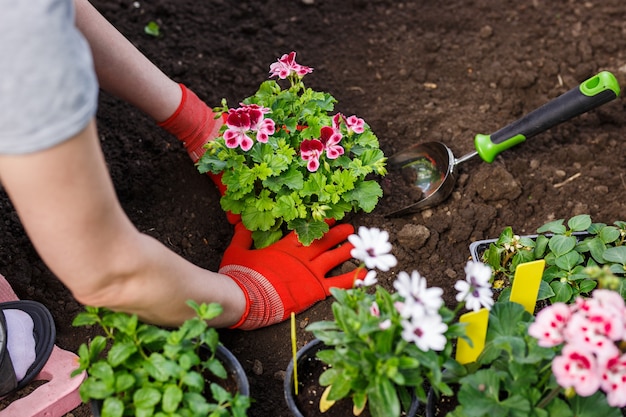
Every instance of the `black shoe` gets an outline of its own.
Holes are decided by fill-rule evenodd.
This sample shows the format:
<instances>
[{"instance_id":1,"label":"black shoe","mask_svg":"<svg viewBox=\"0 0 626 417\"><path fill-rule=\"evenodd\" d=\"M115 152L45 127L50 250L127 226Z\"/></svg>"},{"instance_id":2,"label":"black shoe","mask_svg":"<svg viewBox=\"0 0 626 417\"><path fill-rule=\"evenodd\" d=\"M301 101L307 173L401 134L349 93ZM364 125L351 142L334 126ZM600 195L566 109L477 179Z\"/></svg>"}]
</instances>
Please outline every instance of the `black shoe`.
<instances>
[{"instance_id":1,"label":"black shoe","mask_svg":"<svg viewBox=\"0 0 626 417\"><path fill-rule=\"evenodd\" d=\"M22 388L28 384L35 376L37 376L46 363L53 349L56 335L56 328L51 314L45 306L35 301L23 300L0 303L0 397ZM20 310L29 314L33 321L33 330L35 342L35 352L36 358L27 371L24 377L19 381L17 380L13 366L7 347L7 340L12 336L7 331L6 319L3 311L11 309Z\"/></svg>"}]
</instances>

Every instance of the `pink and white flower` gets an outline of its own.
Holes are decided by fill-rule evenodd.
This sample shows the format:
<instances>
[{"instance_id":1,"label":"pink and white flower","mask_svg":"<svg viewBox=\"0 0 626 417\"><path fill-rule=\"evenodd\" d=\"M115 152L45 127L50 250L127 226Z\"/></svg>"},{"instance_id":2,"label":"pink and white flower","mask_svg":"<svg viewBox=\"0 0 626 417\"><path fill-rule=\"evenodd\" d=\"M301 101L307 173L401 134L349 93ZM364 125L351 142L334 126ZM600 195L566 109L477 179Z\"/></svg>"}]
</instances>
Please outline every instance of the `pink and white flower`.
<instances>
[{"instance_id":1,"label":"pink and white flower","mask_svg":"<svg viewBox=\"0 0 626 417\"><path fill-rule=\"evenodd\" d=\"M364 128L365 123L363 119L358 117L354 115L352 115L346 119L346 124L349 130L353 131L353 132L358 134L363 133L365 129Z\"/></svg>"},{"instance_id":2,"label":"pink and white flower","mask_svg":"<svg viewBox=\"0 0 626 417\"><path fill-rule=\"evenodd\" d=\"M626 354L621 354L617 351L615 357L609 358L604 367L605 370L602 376L602 381L601 386L603 390L607 395L607 401L610 406L622 408L626 406Z\"/></svg>"},{"instance_id":3,"label":"pink and white flower","mask_svg":"<svg viewBox=\"0 0 626 417\"><path fill-rule=\"evenodd\" d=\"M269 135L273 134L275 130L275 125L273 119L265 118L264 114L268 113L270 110L254 104L250 105L243 105L236 109L230 109L225 123L227 128L223 135L227 148L234 148L241 147L242 150L247 151L252 147L254 143L253 139L248 135L256 132L255 136L258 142L267 142Z\"/></svg>"},{"instance_id":4,"label":"pink and white flower","mask_svg":"<svg viewBox=\"0 0 626 417\"><path fill-rule=\"evenodd\" d=\"M249 150L253 144L253 140L248 135L251 125L250 115L244 108L230 109L226 121L227 130L223 134L226 146L230 148L236 148L239 146L245 151Z\"/></svg>"},{"instance_id":5,"label":"pink and white flower","mask_svg":"<svg viewBox=\"0 0 626 417\"><path fill-rule=\"evenodd\" d=\"M556 303L541 310L537 313L535 321L529 326L528 333L537 339L539 346L546 347L554 347L564 342L564 337L563 333L567 323L571 316L571 311L568 305L564 303Z\"/></svg>"},{"instance_id":6,"label":"pink and white flower","mask_svg":"<svg viewBox=\"0 0 626 417\"><path fill-rule=\"evenodd\" d=\"M324 145L324 149L329 159L335 159L344 154L344 148L338 143L342 140L342 136L338 129L333 128L329 126L325 126L321 128L320 135L320 141Z\"/></svg>"},{"instance_id":7,"label":"pink and white flower","mask_svg":"<svg viewBox=\"0 0 626 417\"><path fill-rule=\"evenodd\" d=\"M598 363L593 353L578 345L570 344L566 344L563 348L560 356L554 358L552 364L552 370L558 384L565 388L573 387L578 394L582 396L588 396L593 394L600 388L601 380Z\"/></svg>"},{"instance_id":8,"label":"pink and white flower","mask_svg":"<svg viewBox=\"0 0 626 417\"><path fill-rule=\"evenodd\" d=\"M278 61L270 65L270 77L278 76L281 79L287 79L290 75L295 74L301 77L313 71L313 69L309 67L305 66L299 64L295 61L296 53L292 51L288 54L284 54Z\"/></svg>"},{"instance_id":9,"label":"pink and white flower","mask_svg":"<svg viewBox=\"0 0 626 417\"><path fill-rule=\"evenodd\" d=\"M311 172L316 172L320 165L319 159L323 152L324 148L322 142L316 139L308 139L302 141L300 146L300 150L302 159L307 161L307 169Z\"/></svg>"},{"instance_id":10,"label":"pink and white flower","mask_svg":"<svg viewBox=\"0 0 626 417\"><path fill-rule=\"evenodd\" d=\"M376 301L374 301L370 307L369 311L372 316L376 317L380 317L380 309Z\"/></svg>"}]
</instances>

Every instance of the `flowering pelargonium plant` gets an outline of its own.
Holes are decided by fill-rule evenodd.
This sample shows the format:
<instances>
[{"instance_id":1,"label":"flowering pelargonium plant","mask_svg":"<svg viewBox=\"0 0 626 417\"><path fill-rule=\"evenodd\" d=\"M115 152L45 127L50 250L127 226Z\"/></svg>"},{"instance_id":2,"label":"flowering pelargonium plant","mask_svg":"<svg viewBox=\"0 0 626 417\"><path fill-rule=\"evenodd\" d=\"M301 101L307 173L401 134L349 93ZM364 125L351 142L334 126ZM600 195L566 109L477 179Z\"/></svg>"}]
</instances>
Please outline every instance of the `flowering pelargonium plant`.
<instances>
[{"instance_id":1,"label":"flowering pelargonium plant","mask_svg":"<svg viewBox=\"0 0 626 417\"><path fill-rule=\"evenodd\" d=\"M529 334L537 338L540 346L549 347L561 346L561 351L553 360L551 369L560 387L572 390L580 396L589 396L601 389L606 393L608 404L614 407L626 407L626 354L623 349L626 338L626 306L623 299L617 292L604 289L594 291L591 298L578 297L573 304L556 303L538 312L536 320L529 328Z\"/></svg>"},{"instance_id":2,"label":"flowering pelargonium plant","mask_svg":"<svg viewBox=\"0 0 626 417\"><path fill-rule=\"evenodd\" d=\"M382 189L372 176L386 174L386 158L379 146L379 141L364 120L356 116L334 111L335 98L325 92L318 92L304 86L303 77L312 72L312 68L298 64L295 59L296 52L284 55L270 67L270 79L262 83L256 94L243 100L237 108L229 108L224 99L221 106L213 110L225 120L220 137L208 143L206 152L197 165L200 172L222 173L222 181L227 189L220 202L223 209L240 215L244 226L253 232L255 247L264 247L280 239L285 230L295 230L301 243L308 245L314 240L322 237L328 230L327 219L341 220L351 210L372 211L382 196ZM280 82L287 83L286 88L281 87Z\"/></svg>"},{"instance_id":3,"label":"flowering pelargonium plant","mask_svg":"<svg viewBox=\"0 0 626 417\"><path fill-rule=\"evenodd\" d=\"M626 406L626 359L622 344L626 337L626 305L618 292L606 289L596 289L590 298L578 297L572 304L556 303L542 309L534 316L529 313L519 303L497 300L490 312L485 346L475 363L465 365L465 373L446 375L446 380L458 384L457 398L459 405L447 416L454 417L530 416L544 417L553 416L599 416L618 417L622 415L619 407ZM598 273L590 271L589 275L598 277L600 286L615 282L615 276L598 268Z\"/></svg>"},{"instance_id":4,"label":"flowering pelargonium plant","mask_svg":"<svg viewBox=\"0 0 626 417\"><path fill-rule=\"evenodd\" d=\"M465 266L466 279L457 283L459 303L454 310L447 308L442 298L443 290L437 287L428 287L426 279L416 271L409 272L401 271L393 284L395 293L377 285L377 270L386 271L397 265L387 233L378 229L362 227L348 239L354 246L351 255L362 262L363 267L370 269L363 279L356 280L354 288L346 290L337 288L330 289L335 300L332 306L334 320L312 323L306 328L327 346L316 355L330 367L320 376L320 384L327 387L320 405L322 409L331 406L335 401L348 397L352 397L354 414L358 415L367 406L372 416L392 417L401 415L401 409L408 410L413 397L426 401L425 383L448 395L452 393L450 386L442 379L442 369L461 367L452 356L454 342L460 337L466 337L463 325L456 322L456 315L465 305L478 309L492 305L490 285L491 269L482 263L470 262Z\"/></svg>"}]
</instances>

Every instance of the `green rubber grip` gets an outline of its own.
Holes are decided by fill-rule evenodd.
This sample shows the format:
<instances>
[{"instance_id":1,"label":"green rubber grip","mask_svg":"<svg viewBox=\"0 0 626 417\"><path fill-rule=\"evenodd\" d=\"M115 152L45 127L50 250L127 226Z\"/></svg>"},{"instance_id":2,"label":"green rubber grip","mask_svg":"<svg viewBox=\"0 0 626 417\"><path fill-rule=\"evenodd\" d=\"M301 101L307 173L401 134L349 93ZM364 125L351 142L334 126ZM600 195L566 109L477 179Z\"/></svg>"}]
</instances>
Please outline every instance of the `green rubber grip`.
<instances>
[{"instance_id":1,"label":"green rubber grip","mask_svg":"<svg viewBox=\"0 0 626 417\"><path fill-rule=\"evenodd\" d=\"M552 127L598 107L617 98L620 93L620 87L614 75L607 71L603 71L590 78L579 85L521 118L502 128L491 135L477 134L474 139L475 147L480 157L489 164L503 151L521 143L527 139L545 131Z\"/></svg>"}]
</instances>

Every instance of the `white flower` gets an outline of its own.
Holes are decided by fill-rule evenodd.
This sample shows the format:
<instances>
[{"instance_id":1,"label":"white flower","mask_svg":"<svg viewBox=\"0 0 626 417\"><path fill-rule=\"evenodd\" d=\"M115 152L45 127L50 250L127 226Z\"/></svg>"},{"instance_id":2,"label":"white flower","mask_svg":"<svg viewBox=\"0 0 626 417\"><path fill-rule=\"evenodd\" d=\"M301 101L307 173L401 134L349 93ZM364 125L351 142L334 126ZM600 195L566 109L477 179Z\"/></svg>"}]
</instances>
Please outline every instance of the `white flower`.
<instances>
[{"instance_id":1,"label":"white flower","mask_svg":"<svg viewBox=\"0 0 626 417\"><path fill-rule=\"evenodd\" d=\"M392 267L396 266L397 262L395 256L390 253L392 249L392 245L388 242L389 236L387 231L382 231L377 228L369 228L362 226L358 229L358 234L353 234L348 237L349 242L355 247L351 251L351 256L363 262L368 269L376 268L382 271L387 271Z\"/></svg>"},{"instance_id":2,"label":"white flower","mask_svg":"<svg viewBox=\"0 0 626 417\"><path fill-rule=\"evenodd\" d=\"M404 304L400 313L404 318L413 317L417 318L427 314L436 314L444 303L442 298L443 290L437 287L427 288L427 282L415 269L410 275L403 271L399 272L398 277L393 284L398 293L404 300Z\"/></svg>"},{"instance_id":3,"label":"white flower","mask_svg":"<svg viewBox=\"0 0 626 417\"><path fill-rule=\"evenodd\" d=\"M475 286L485 287L489 287L491 286L490 282L492 274L492 270L491 267L481 262L469 261L465 267L466 278L468 282Z\"/></svg>"},{"instance_id":4,"label":"white flower","mask_svg":"<svg viewBox=\"0 0 626 417\"><path fill-rule=\"evenodd\" d=\"M372 270L369 270L364 278L365 279L356 279L354 283L355 288L356 287L366 287L371 286L377 283L378 282L376 277L377 275L376 271Z\"/></svg>"},{"instance_id":5,"label":"white flower","mask_svg":"<svg viewBox=\"0 0 626 417\"><path fill-rule=\"evenodd\" d=\"M465 281L457 281L454 288L459 292L456 297L457 302L466 302L466 308L470 310L477 311L484 307L489 309L493 304L493 295L490 282L492 271L489 266L478 262L469 261L465 267L466 277Z\"/></svg>"},{"instance_id":6,"label":"white flower","mask_svg":"<svg viewBox=\"0 0 626 417\"><path fill-rule=\"evenodd\" d=\"M447 340L444 334L448 328L439 314L433 314L431 315L426 315L418 319L414 318L410 320L404 320L401 322L403 329L402 334L402 338L408 342L415 343L418 348L425 352L429 350L442 351L446 347Z\"/></svg>"},{"instance_id":7,"label":"white flower","mask_svg":"<svg viewBox=\"0 0 626 417\"><path fill-rule=\"evenodd\" d=\"M379 329L382 330L386 330L390 328L392 324L391 320L389 319L387 319L385 320L379 324Z\"/></svg>"}]
</instances>

